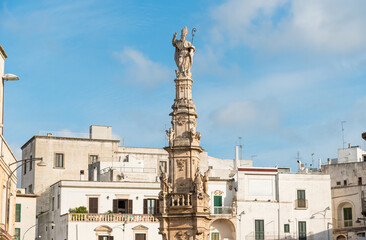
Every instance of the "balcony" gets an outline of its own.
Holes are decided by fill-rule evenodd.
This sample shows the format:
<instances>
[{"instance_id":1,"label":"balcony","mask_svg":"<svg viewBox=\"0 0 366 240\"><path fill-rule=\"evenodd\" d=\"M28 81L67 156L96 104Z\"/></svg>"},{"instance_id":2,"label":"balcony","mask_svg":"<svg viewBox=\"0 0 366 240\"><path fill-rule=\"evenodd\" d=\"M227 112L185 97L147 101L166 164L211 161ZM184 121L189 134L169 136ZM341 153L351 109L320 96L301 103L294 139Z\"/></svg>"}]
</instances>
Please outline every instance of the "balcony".
<instances>
[{"instance_id":1,"label":"balcony","mask_svg":"<svg viewBox=\"0 0 366 240\"><path fill-rule=\"evenodd\" d=\"M5 230L5 226L4 224L0 224L0 240L9 240L13 239L11 235Z\"/></svg>"},{"instance_id":2,"label":"balcony","mask_svg":"<svg viewBox=\"0 0 366 240\"><path fill-rule=\"evenodd\" d=\"M351 220L337 220L337 227L341 229L342 228L349 228L353 227L353 221Z\"/></svg>"},{"instance_id":3,"label":"balcony","mask_svg":"<svg viewBox=\"0 0 366 240\"><path fill-rule=\"evenodd\" d=\"M225 206L217 207L216 206L211 209L211 214L214 215L229 215L233 214L233 207L229 206Z\"/></svg>"},{"instance_id":4,"label":"balcony","mask_svg":"<svg viewBox=\"0 0 366 240\"><path fill-rule=\"evenodd\" d=\"M168 196L169 202L169 206L172 207L179 207L177 208L184 207L192 207L192 194L190 193L173 193L175 194L171 194Z\"/></svg>"},{"instance_id":5,"label":"balcony","mask_svg":"<svg viewBox=\"0 0 366 240\"><path fill-rule=\"evenodd\" d=\"M306 210L308 207L308 200L301 199L297 199L295 202L295 209L300 210Z\"/></svg>"},{"instance_id":6,"label":"balcony","mask_svg":"<svg viewBox=\"0 0 366 240\"><path fill-rule=\"evenodd\" d=\"M69 222L116 222L137 223L141 223L145 222L151 223L158 222L158 219L153 216L154 215L142 214L103 214L81 213L67 213L69 214L65 214L62 216L67 216Z\"/></svg>"}]
</instances>

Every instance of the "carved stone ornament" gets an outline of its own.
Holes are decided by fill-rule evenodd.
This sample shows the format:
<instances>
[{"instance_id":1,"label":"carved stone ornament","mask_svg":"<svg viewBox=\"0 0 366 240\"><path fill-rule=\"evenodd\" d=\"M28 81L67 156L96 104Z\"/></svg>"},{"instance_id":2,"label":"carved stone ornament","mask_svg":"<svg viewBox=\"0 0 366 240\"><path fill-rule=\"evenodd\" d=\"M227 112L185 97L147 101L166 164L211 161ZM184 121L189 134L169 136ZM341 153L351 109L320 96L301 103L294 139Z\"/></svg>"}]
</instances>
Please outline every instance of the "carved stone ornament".
<instances>
[{"instance_id":1,"label":"carved stone ornament","mask_svg":"<svg viewBox=\"0 0 366 240\"><path fill-rule=\"evenodd\" d=\"M175 238L177 240L187 240L189 239L189 235L188 232L186 232L180 231L176 233Z\"/></svg>"},{"instance_id":2,"label":"carved stone ornament","mask_svg":"<svg viewBox=\"0 0 366 240\"><path fill-rule=\"evenodd\" d=\"M223 193L223 191L217 190L216 190L212 193L217 196L221 196Z\"/></svg>"},{"instance_id":3,"label":"carved stone ornament","mask_svg":"<svg viewBox=\"0 0 366 240\"><path fill-rule=\"evenodd\" d=\"M176 160L177 166L179 171L183 171L183 170L185 166L185 160L183 159L178 159Z\"/></svg>"},{"instance_id":4,"label":"carved stone ornament","mask_svg":"<svg viewBox=\"0 0 366 240\"><path fill-rule=\"evenodd\" d=\"M187 122L186 118L184 117L178 117L177 120L178 125L182 126L183 125Z\"/></svg>"}]
</instances>

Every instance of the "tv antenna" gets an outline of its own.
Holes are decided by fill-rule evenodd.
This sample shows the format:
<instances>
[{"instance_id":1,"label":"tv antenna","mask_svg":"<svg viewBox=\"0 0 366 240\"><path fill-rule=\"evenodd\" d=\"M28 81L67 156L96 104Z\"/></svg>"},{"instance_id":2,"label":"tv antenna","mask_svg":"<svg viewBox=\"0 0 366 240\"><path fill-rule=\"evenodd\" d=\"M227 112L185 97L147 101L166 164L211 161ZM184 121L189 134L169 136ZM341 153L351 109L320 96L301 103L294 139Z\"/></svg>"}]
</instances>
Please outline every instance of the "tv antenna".
<instances>
[{"instance_id":1,"label":"tv antenna","mask_svg":"<svg viewBox=\"0 0 366 240\"><path fill-rule=\"evenodd\" d=\"M342 133L342 138L343 150L345 147L344 132L344 123L346 123L346 121L341 121Z\"/></svg>"}]
</instances>

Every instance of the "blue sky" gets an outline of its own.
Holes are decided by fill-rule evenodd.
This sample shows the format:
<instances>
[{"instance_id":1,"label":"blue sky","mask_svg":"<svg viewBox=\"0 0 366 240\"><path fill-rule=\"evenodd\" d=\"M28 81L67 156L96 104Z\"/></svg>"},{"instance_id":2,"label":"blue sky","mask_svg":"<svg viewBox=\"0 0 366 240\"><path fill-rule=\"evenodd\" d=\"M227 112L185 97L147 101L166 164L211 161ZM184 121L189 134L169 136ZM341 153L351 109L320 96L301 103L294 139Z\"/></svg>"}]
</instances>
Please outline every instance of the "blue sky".
<instances>
[{"instance_id":1,"label":"blue sky","mask_svg":"<svg viewBox=\"0 0 366 240\"><path fill-rule=\"evenodd\" d=\"M366 17L364 13L366 2L359 0L343 1L339 0L309 1L272 0L180 1L78 1L74 0L20 1L2 0L0 7L0 43L8 54L4 71L20 75L21 81L7 82L5 88L5 112L4 135L16 154L20 157L19 147L40 131L56 131L86 133L90 124L113 126L113 131L128 146L151 147L162 147L166 144L164 130L170 127L170 114L174 96L174 71L176 67L173 59L174 49L171 45L171 37L184 26L198 29L193 43L196 47L192 72L194 82L193 95L199 116L198 129L202 134L201 145L212 156L223 158L233 158L235 145L239 136L243 138L243 158L250 159L254 154L254 165L259 166L278 166L296 168L296 155L298 151L304 162L310 163L312 152L315 158L336 158L336 150L342 146L341 121L345 121L345 142L365 147L360 133L366 130L366 94L364 90L366 86Z\"/></svg>"}]
</instances>

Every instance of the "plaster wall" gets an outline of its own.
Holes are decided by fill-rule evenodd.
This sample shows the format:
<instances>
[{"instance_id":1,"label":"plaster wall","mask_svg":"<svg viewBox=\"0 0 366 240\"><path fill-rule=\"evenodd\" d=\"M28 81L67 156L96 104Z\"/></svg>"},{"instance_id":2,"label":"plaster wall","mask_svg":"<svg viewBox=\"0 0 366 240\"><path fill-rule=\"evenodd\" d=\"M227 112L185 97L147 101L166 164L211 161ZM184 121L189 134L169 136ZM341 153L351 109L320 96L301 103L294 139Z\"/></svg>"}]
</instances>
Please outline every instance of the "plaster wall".
<instances>
[{"instance_id":1,"label":"plaster wall","mask_svg":"<svg viewBox=\"0 0 366 240\"><path fill-rule=\"evenodd\" d=\"M16 202L17 204L21 204L21 221L19 222L15 222L15 228L20 228L20 234L21 232L20 239L32 239L36 238L35 237L36 229L34 226L36 223L36 195L30 194L17 194L16 198Z\"/></svg>"},{"instance_id":2,"label":"plaster wall","mask_svg":"<svg viewBox=\"0 0 366 240\"><path fill-rule=\"evenodd\" d=\"M328 231L328 223L332 223L331 210L324 211L327 207L331 207L330 194L330 180L328 175L295 174L261 175L239 173L239 189L238 194L244 191L240 198L238 196L238 207L237 211L238 215L237 229L238 239L241 233L244 239L254 239L255 231L255 220L264 220L265 238L274 239L289 237L298 238L298 221L306 221L307 234L308 239L326 239L332 236L331 230ZM305 209L296 209L297 189L305 190L309 206ZM250 193L250 185L256 186L260 185L264 189L253 192L257 194L246 194L246 192ZM290 224L290 233L284 233L284 224ZM263 191L272 199L263 199ZM273 189L277 189L275 193L270 194L269 189ZM265 181L258 185L256 180ZM250 180L255 180L253 184ZM272 180L272 184L268 183ZM244 211L242 215L239 214Z\"/></svg>"},{"instance_id":3,"label":"plaster wall","mask_svg":"<svg viewBox=\"0 0 366 240\"><path fill-rule=\"evenodd\" d=\"M114 159L115 153L117 151L119 141L115 140L99 140L75 138L69 138L46 136L35 136L27 143L22 147L23 153L23 158L36 157L42 157L47 164L45 167L40 167L35 164L32 172L28 172L23 177L22 184L22 188L28 188L31 183L33 185L34 193L38 194L44 191L50 185L60 180L80 180L80 171L84 169L84 178L87 180L89 156L92 155L98 155L99 161L110 161ZM56 153L64 153L64 168L59 168L55 167L55 159ZM32 177L27 177L27 174L36 176L36 178Z\"/></svg>"}]
</instances>

